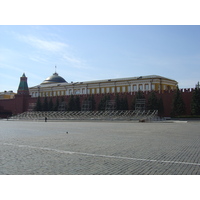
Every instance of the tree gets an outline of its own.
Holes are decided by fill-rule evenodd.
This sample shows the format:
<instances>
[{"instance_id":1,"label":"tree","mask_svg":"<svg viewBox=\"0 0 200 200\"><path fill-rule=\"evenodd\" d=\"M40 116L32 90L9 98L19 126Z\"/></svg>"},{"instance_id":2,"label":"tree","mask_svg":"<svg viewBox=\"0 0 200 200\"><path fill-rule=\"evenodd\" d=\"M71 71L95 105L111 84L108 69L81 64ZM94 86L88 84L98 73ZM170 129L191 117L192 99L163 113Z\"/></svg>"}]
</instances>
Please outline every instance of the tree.
<instances>
[{"instance_id":1,"label":"tree","mask_svg":"<svg viewBox=\"0 0 200 200\"><path fill-rule=\"evenodd\" d=\"M191 106L191 113L194 115L200 115L200 90L197 86L193 92Z\"/></svg>"},{"instance_id":2,"label":"tree","mask_svg":"<svg viewBox=\"0 0 200 200\"><path fill-rule=\"evenodd\" d=\"M74 109L74 103L75 105L74 99L74 95L71 95L68 102L68 111L73 111Z\"/></svg>"},{"instance_id":3,"label":"tree","mask_svg":"<svg viewBox=\"0 0 200 200\"><path fill-rule=\"evenodd\" d=\"M79 96L77 96L75 97L75 101L74 110L76 111L80 111L81 109L80 104L80 100Z\"/></svg>"},{"instance_id":4,"label":"tree","mask_svg":"<svg viewBox=\"0 0 200 200\"><path fill-rule=\"evenodd\" d=\"M120 103L121 105L120 97L119 99L119 94L116 94L115 103L116 101L116 110L120 110L121 108Z\"/></svg>"},{"instance_id":5,"label":"tree","mask_svg":"<svg viewBox=\"0 0 200 200\"><path fill-rule=\"evenodd\" d=\"M96 103L95 100L94 95L89 95L91 96L88 96L84 99L82 107L83 107L83 109L89 110L93 110L94 112Z\"/></svg>"},{"instance_id":6,"label":"tree","mask_svg":"<svg viewBox=\"0 0 200 200\"><path fill-rule=\"evenodd\" d=\"M132 105L133 106L131 106L133 110L138 109L136 108L138 104L138 100L142 100L145 101L145 97L143 92L139 90L136 94L134 98L133 97ZM144 105L140 105L145 109L145 104Z\"/></svg>"},{"instance_id":7,"label":"tree","mask_svg":"<svg viewBox=\"0 0 200 200\"><path fill-rule=\"evenodd\" d=\"M45 96L43 104L42 108L43 106L43 111L48 111L49 109L49 105L47 97Z\"/></svg>"},{"instance_id":8,"label":"tree","mask_svg":"<svg viewBox=\"0 0 200 200\"><path fill-rule=\"evenodd\" d=\"M100 102L98 106L98 110L105 110L106 105L106 101L109 100L110 100L110 95L104 95L102 99L101 98Z\"/></svg>"},{"instance_id":9,"label":"tree","mask_svg":"<svg viewBox=\"0 0 200 200\"><path fill-rule=\"evenodd\" d=\"M49 103L49 111L53 111L54 110L54 106L52 98L50 98Z\"/></svg>"},{"instance_id":10,"label":"tree","mask_svg":"<svg viewBox=\"0 0 200 200\"><path fill-rule=\"evenodd\" d=\"M69 99L68 106L68 111L80 111L81 109L80 104L80 100L79 96L74 97L74 95L71 95Z\"/></svg>"},{"instance_id":11,"label":"tree","mask_svg":"<svg viewBox=\"0 0 200 200\"><path fill-rule=\"evenodd\" d=\"M123 97L120 98L118 94L117 94L115 99L116 105L116 109L119 110L128 110L128 103L127 96Z\"/></svg>"},{"instance_id":12,"label":"tree","mask_svg":"<svg viewBox=\"0 0 200 200\"><path fill-rule=\"evenodd\" d=\"M183 115L185 112L185 105L180 91L177 85L177 89L176 89L173 101L172 116L176 116Z\"/></svg>"},{"instance_id":13,"label":"tree","mask_svg":"<svg viewBox=\"0 0 200 200\"><path fill-rule=\"evenodd\" d=\"M128 101L127 96L123 97L121 100L122 110L128 110Z\"/></svg>"},{"instance_id":14,"label":"tree","mask_svg":"<svg viewBox=\"0 0 200 200\"><path fill-rule=\"evenodd\" d=\"M159 106L159 102L156 95L154 91L152 91L149 96L148 101L148 106L147 104L148 110L158 110Z\"/></svg>"},{"instance_id":15,"label":"tree","mask_svg":"<svg viewBox=\"0 0 200 200\"><path fill-rule=\"evenodd\" d=\"M94 112L96 103L95 100L94 95L92 95L88 97L88 100L91 101L91 102L92 106L91 104L92 108L91 108Z\"/></svg>"},{"instance_id":16,"label":"tree","mask_svg":"<svg viewBox=\"0 0 200 200\"><path fill-rule=\"evenodd\" d=\"M158 114L159 116L163 116L164 110L163 100L162 97L161 97L158 102Z\"/></svg>"},{"instance_id":17,"label":"tree","mask_svg":"<svg viewBox=\"0 0 200 200\"><path fill-rule=\"evenodd\" d=\"M57 111L58 111L59 103L59 98L57 96L56 100L56 104L54 105L54 109L52 110Z\"/></svg>"},{"instance_id":18,"label":"tree","mask_svg":"<svg viewBox=\"0 0 200 200\"><path fill-rule=\"evenodd\" d=\"M40 96L38 96L35 108L34 110L37 111L42 111L42 106Z\"/></svg>"}]
</instances>

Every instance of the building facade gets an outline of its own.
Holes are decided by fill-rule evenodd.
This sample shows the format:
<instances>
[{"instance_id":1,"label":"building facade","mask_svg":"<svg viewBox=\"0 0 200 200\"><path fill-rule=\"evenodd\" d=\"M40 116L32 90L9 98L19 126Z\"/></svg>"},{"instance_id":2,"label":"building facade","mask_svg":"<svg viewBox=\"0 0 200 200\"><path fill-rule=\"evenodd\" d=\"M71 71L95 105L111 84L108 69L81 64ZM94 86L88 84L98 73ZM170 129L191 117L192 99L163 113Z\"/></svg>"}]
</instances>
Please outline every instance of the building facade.
<instances>
[{"instance_id":1,"label":"building facade","mask_svg":"<svg viewBox=\"0 0 200 200\"><path fill-rule=\"evenodd\" d=\"M0 99L13 99L16 93L15 93L12 91L3 91L5 92L0 92Z\"/></svg>"},{"instance_id":2,"label":"building facade","mask_svg":"<svg viewBox=\"0 0 200 200\"><path fill-rule=\"evenodd\" d=\"M46 79L39 85L29 88L29 94L33 97L39 97L37 96L46 97L56 96L75 95L89 95L94 94L120 93L124 93L128 92L131 93L139 91L157 91L172 90L176 89L178 83L174 80L164 77L156 75L143 76L137 77L123 78L113 79L99 80L93 81L77 82L73 82L69 83L63 78L56 73Z\"/></svg>"}]
</instances>

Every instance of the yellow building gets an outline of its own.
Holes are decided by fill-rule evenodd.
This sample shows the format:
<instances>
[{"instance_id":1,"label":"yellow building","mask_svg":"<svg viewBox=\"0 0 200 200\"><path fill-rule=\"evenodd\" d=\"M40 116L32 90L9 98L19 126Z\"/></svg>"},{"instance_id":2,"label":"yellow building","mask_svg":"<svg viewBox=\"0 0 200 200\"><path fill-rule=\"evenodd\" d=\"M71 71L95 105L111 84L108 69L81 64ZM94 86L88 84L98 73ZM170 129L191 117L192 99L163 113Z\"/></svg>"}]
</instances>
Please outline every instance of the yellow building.
<instances>
[{"instance_id":1,"label":"yellow building","mask_svg":"<svg viewBox=\"0 0 200 200\"><path fill-rule=\"evenodd\" d=\"M0 92L0 99L13 99L16 93L15 93L12 91L3 91L5 92Z\"/></svg>"},{"instance_id":2,"label":"yellow building","mask_svg":"<svg viewBox=\"0 0 200 200\"><path fill-rule=\"evenodd\" d=\"M68 83L67 81L56 73L46 79L39 85L29 88L29 92L32 97L36 97L40 96L42 97L71 95L88 94L95 94L118 93L122 93L129 92L131 93L139 91L150 91L154 90L156 91L171 90L176 89L178 83L174 80L160 76L156 75L142 76L138 77L120 78L115 79L97 80L93 81L75 82Z\"/></svg>"}]
</instances>

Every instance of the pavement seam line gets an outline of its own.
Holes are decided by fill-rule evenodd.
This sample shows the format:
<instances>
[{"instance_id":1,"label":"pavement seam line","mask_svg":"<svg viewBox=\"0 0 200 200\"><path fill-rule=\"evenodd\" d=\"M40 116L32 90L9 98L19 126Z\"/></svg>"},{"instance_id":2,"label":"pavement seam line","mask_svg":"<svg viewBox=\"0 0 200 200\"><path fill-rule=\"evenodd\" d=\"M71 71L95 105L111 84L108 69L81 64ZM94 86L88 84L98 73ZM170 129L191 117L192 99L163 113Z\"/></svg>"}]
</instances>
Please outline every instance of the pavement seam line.
<instances>
[{"instance_id":1,"label":"pavement seam line","mask_svg":"<svg viewBox=\"0 0 200 200\"><path fill-rule=\"evenodd\" d=\"M2 145L9 146L13 146L21 148L27 148L43 150L49 151L53 151L58 153L71 154L82 155L94 157L114 158L117 159L132 160L139 161L152 162L165 163L178 164L193 165L200 166L200 163L193 163L187 162L173 161L157 160L149 159L135 158L119 156L106 155L94 154L87 153L81 152L75 152L62 150L49 148L47 147L39 147L27 145L21 145L10 143L1 143Z\"/></svg>"}]
</instances>

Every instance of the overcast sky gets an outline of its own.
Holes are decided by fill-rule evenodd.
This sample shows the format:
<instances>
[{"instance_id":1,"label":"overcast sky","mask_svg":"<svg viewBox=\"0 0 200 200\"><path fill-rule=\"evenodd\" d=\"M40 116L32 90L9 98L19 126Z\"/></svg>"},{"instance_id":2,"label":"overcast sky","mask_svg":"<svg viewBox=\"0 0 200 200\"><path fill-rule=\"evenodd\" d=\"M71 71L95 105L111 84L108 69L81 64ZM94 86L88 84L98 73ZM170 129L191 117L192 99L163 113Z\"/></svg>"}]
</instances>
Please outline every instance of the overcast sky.
<instances>
[{"instance_id":1,"label":"overcast sky","mask_svg":"<svg viewBox=\"0 0 200 200\"><path fill-rule=\"evenodd\" d=\"M197 82L200 81L200 26L152 26L144 25L140 26L136 25L115 25L99 26L93 25L89 26L85 25L66 25L32 26L26 25L22 26L0 25L0 91L9 90L17 91L21 75L25 73L28 78L28 87L40 84L46 78L55 72L55 66L57 66L56 71L61 76L68 82L75 81L88 81L92 80L154 75L158 75L170 78L178 81L180 88L187 88L194 87Z\"/></svg>"}]
</instances>

